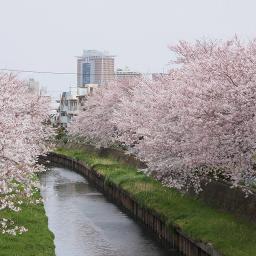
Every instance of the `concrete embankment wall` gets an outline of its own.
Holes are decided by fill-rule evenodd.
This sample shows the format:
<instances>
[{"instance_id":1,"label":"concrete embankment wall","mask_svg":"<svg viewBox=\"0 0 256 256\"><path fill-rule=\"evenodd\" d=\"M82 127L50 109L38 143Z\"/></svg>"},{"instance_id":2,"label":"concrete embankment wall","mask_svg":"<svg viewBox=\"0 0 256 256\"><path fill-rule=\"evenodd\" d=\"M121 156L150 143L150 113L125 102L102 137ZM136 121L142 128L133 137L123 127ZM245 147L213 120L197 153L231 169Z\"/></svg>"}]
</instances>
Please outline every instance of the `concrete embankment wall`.
<instances>
[{"instance_id":1,"label":"concrete embankment wall","mask_svg":"<svg viewBox=\"0 0 256 256\"><path fill-rule=\"evenodd\" d=\"M212 246L194 241L181 231L174 227L167 226L165 222L157 213L153 212L145 207L141 207L133 198L133 197L116 185L105 181L105 177L95 170L90 168L80 161L55 153L50 153L46 159L52 162L69 168L83 175L102 192L110 200L126 211L130 215L139 222L143 224L146 229L149 230L162 245L164 247L170 249L177 249L182 255L189 256L221 256Z\"/></svg>"}]
</instances>

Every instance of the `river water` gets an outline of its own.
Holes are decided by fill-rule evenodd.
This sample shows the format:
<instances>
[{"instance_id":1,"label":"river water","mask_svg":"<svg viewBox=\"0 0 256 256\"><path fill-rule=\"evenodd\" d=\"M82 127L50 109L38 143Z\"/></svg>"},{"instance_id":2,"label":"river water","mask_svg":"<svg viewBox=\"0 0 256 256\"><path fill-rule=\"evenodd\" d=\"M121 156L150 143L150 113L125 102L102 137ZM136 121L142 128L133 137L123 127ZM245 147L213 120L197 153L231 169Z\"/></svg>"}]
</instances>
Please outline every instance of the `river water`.
<instances>
[{"instance_id":1,"label":"river water","mask_svg":"<svg viewBox=\"0 0 256 256\"><path fill-rule=\"evenodd\" d=\"M50 230L54 233L55 237L56 255L59 256L157 256L178 255L168 253L159 247L140 225L137 224L117 207L105 199L103 195L90 185L84 177L65 168L52 167L40 177L41 187L41 193L45 201L45 209L48 217Z\"/></svg>"}]
</instances>

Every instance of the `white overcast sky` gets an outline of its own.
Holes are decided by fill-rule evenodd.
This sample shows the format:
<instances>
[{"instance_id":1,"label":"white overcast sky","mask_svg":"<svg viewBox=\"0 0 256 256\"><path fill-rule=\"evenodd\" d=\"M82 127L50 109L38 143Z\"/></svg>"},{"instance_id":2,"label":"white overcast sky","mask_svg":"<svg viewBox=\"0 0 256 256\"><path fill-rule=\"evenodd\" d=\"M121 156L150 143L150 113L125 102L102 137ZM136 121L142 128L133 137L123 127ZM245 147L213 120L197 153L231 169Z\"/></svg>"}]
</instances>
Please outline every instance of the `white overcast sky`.
<instances>
[{"instance_id":1,"label":"white overcast sky","mask_svg":"<svg viewBox=\"0 0 256 256\"><path fill-rule=\"evenodd\" d=\"M179 40L187 40L191 41L202 38L231 38L235 33L245 39L250 39L256 37L256 0L0 0L0 68L62 72L76 72L76 63L75 56L81 55L83 49L89 49L106 50L117 56L116 61L116 68L128 66L133 70L144 72L162 72L171 57L167 46L175 43ZM44 75L24 74L20 77L33 77L39 80L41 84L47 86L49 93L56 95L70 86L76 84L76 77L71 75L62 76L54 75Z\"/></svg>"}]
</instances>

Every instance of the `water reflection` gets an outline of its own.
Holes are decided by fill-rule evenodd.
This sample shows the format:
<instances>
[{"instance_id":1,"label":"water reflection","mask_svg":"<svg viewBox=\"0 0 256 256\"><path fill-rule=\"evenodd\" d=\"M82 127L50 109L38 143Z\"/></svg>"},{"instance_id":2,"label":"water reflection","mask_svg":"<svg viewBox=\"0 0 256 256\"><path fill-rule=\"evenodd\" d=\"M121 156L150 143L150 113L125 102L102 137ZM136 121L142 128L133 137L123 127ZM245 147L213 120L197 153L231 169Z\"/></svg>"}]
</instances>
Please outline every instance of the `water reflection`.
<instances>
[{"instance_id":1,"label":"water reflection","mask_svg":"<svg viewBox=\"0 0 256 256\"><path fill-rule=\"evenodd\" d=\"M164 256L168 253L158 247L154 241L148 236L144 230L125 214L121 212L117 207L109 202L93 187L81 176L65 168L52 167L48 172L44 173L41 177L41 192L44 199L46 212L49 219L49 227L53 232L55 236L56 256L133 256L137 255L142 256Z\"/></svg>"}]
</instances>

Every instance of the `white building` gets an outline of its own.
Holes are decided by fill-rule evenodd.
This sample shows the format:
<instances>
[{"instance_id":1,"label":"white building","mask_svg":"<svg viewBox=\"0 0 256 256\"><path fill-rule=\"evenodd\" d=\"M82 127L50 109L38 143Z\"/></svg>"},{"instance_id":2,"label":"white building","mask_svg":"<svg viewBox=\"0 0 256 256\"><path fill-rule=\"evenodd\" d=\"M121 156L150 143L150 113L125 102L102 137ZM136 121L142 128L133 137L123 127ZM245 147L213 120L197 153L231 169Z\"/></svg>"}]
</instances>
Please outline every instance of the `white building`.
<instances>
[{"instance_id":1,"label":"white building","mask_svg":"<svg viewBox=\"0 0 256 256\"><path fill-rule=\"evenodd\" d=\"M63 127L67 127L67 124L71 122L73 118L77 115L80 110L82 109L84 100L86 100L86 97L91 95L98 86L98 84L88 84L82 87L70 87L70 90L67 92L63 92L61 96L58 112L58 124L62 126Z\"/></svg>"},{"instance_id":2,"label":"white building","mask_svg":"<svg viewBox=\"0 0 256 256\"><path fill-rule=\"evenodd\" d=\"M141 78L142 76L142 74L138 72L134 71L132 71L127 67L123 68L125 69L117 69L115 75L116 75L116 79L121 80L136 78Z\"/></svg>"},{"instance_id":3,"label":"white building","mask_svg":"<svg viewBox=\"0 0 256 256\"><path fill-rule=\"evenodd\" d=\"M50 121L53 126L56 126L58 123L58 114L59 104L59 100L54 100L52 97L51 99L51 103L50 108L51 106L50 113Z\"/></svg>"}]
</instances>

